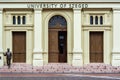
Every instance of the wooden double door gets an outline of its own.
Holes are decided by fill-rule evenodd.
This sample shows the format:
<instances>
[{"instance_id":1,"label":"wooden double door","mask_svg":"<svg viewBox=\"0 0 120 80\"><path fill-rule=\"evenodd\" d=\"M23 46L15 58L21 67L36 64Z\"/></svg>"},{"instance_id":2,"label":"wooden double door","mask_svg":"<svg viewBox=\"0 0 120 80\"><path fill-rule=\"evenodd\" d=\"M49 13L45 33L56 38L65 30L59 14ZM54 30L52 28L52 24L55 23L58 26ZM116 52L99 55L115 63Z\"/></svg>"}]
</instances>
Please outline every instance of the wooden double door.
<instances>
[{"instance_id":1,"label":"wooden double door","mask_svg":"<svg viewBox=\"0 0 120 80\"><path fill-rule=\"evenodd\" d=\"M90 32L90 62L95 63L102 63L103 61L103 32Z\"/></svg>"},{"instance_id":2,"label":"wooden double door","mask_svg":"<svg viewBox=\"0 0 120 80\"><path fill-rule=\"evenodd\" d=\"M26 32L13 32L12 34L13 40L12 44L13 42L13 62L25 62L26 60Z\"/></svg>"},{"instance_id":3,"label":"wooden double door","mask_svg":"<svg viewBox=\"0 0 120 80\"><path fill-rule=\"evenodd\" d=\"M60 31L56 29L49 29L49 43L48 41L49 45L49 48L48 46L49 50L48 54L49 56L49 62L58 62L62 63L67 62L67 31Z\"/></svg>"}]
</instances>

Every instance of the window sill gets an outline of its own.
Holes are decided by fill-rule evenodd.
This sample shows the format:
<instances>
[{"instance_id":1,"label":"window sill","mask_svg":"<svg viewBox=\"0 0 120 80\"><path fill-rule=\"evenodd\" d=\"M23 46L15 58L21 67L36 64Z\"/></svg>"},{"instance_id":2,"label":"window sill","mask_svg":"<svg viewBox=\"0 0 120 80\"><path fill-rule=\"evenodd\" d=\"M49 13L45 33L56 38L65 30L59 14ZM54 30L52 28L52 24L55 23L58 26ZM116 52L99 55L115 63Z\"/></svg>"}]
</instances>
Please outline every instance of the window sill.
<instances>
[{"instance_id":1,"label":"window sill","mask_svg":"<svg viewBox=\"0 0 120 80\"><path fill-rule=\"evenodd\" d=\"M12 24L8 25L8 24L4 26L6 27L33 27L33 24L29 24L21 25L10 25Z\"/></svg>"},{"instance_id":2,"label":"window sill","mask_svg":"<svg viewBox=\"0 0 120 80\"><path fill-rule=\"evenodd\" d=\"M111 27L113 25L82 25L82 27Z\"/></svg>"}]
</instances>

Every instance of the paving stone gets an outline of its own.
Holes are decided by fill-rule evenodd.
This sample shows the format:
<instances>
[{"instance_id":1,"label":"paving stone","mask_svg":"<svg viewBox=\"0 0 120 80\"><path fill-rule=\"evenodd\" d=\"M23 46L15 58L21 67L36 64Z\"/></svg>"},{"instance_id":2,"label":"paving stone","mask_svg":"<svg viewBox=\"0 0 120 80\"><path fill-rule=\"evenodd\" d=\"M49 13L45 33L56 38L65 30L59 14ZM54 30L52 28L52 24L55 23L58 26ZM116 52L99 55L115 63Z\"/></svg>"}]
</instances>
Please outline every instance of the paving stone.
<instances>
[{"instance_id":1,"label":"paving stone","mask_svg":"<svg viewBox=\"0 0 120 80\"><path fill-rule=\"evenodd\" d=\"M41 66L35 67L30 64L22 63L14 63L12 64L10 69L9 70L7 65L6 67L6 65L0 68L0 72L12 72L12 73L16 72L20 72L25 73L23 72L36 73L34 72L39 73L120 73L120 66L115 67L107 64L101 63L93 63L89 64L79 67L77 65L77 67L70 65L66 63L50 63L43 66Z\"/></svg>"}]
</instances>

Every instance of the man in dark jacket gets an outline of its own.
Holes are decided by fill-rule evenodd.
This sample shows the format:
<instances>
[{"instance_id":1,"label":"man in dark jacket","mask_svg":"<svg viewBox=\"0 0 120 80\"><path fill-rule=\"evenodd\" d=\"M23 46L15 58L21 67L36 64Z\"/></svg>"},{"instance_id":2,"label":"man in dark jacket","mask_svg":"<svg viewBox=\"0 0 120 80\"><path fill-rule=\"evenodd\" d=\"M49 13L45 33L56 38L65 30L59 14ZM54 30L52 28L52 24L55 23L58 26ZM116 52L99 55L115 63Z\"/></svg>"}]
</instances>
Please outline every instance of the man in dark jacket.
<instances>
[{"instance_id":1,"label":"man in dark jacket","mask_svg":"<svg viewBox=\"0 0 120 80\"><path fill-rule=\"evenodd\" d=\"M12 53L11 53L9 48L8 48L6 53L4 53L4 56L6 56L6 59L8 68L10 68L11 62Z\"/></svg>"}]
</instances>

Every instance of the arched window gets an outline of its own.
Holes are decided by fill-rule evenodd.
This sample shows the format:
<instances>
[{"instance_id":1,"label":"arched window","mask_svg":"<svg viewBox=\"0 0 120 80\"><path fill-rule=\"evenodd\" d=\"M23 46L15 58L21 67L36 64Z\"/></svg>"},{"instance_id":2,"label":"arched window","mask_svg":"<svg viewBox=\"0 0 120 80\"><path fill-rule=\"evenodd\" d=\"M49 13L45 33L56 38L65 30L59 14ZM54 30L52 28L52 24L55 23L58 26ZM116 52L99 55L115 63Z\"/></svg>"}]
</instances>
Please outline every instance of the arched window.
<instances>
[{"instance_id":1,"label":"arched window","mask_svg":"<svg viewBox=\"0 0 120 80\"><path fill-rule=\"evenodd\" d=\"M56 27L54 26L58 25L62 27L67 27L67 23L65 18L59 15L56 15L52 17L49 21L49 27Z\"/></svg>"},{"instance_id":2,"label":"arched window","mask_svg":"<svg viewBox=\"0 0 120 80\"><path fill-rule=\"evenodd\" d=\"M90 23L92 26L93 22L93 16L90 16Z\"/></svg>"},{"instance_id":3,"label":"arched window","mask_svg":"<svg viewBox=\"0 0 120 80\"><path fill-rule=\"evenodd\" d=\"M95 16L95 24L98 24L98 16Z\"/></svg>"},{"instance_id":4,"label":"arched window","mask_svg":"<svg viewBox=\"0 0 120 80\"><path fill-rule=\"evenodd\" d=\"M23 16L22 19L22 24L26 24L26 16Z\"/></svg>"},{"instance_id":5,"label":"arched window","mask_svg":"<svg viewBox=\"0 0 120 80\"><path fill-rule=\"evenodd\" d=\"M100 23L102 26L103 22L103 16L100 16Z\"/></svg>"},{"instance_id":6,"label":"arched window","mask_svg":"<svg viewBox=\"0 0 120 80\"><path fill-rule=\"evenodd\" d=\"M20 16L18 16L17 20L19 25L21 22Z\"/></svg>"},{"instance_id":7,"label":"arched window","mask_svg":"<svg viewBox=\"0 0 120 80\"><path fill-rule=\"evenodd\" d=\"M13 16L13 24L16 24L16 18L17 17Z\"/></svg>"}]
</instances>

